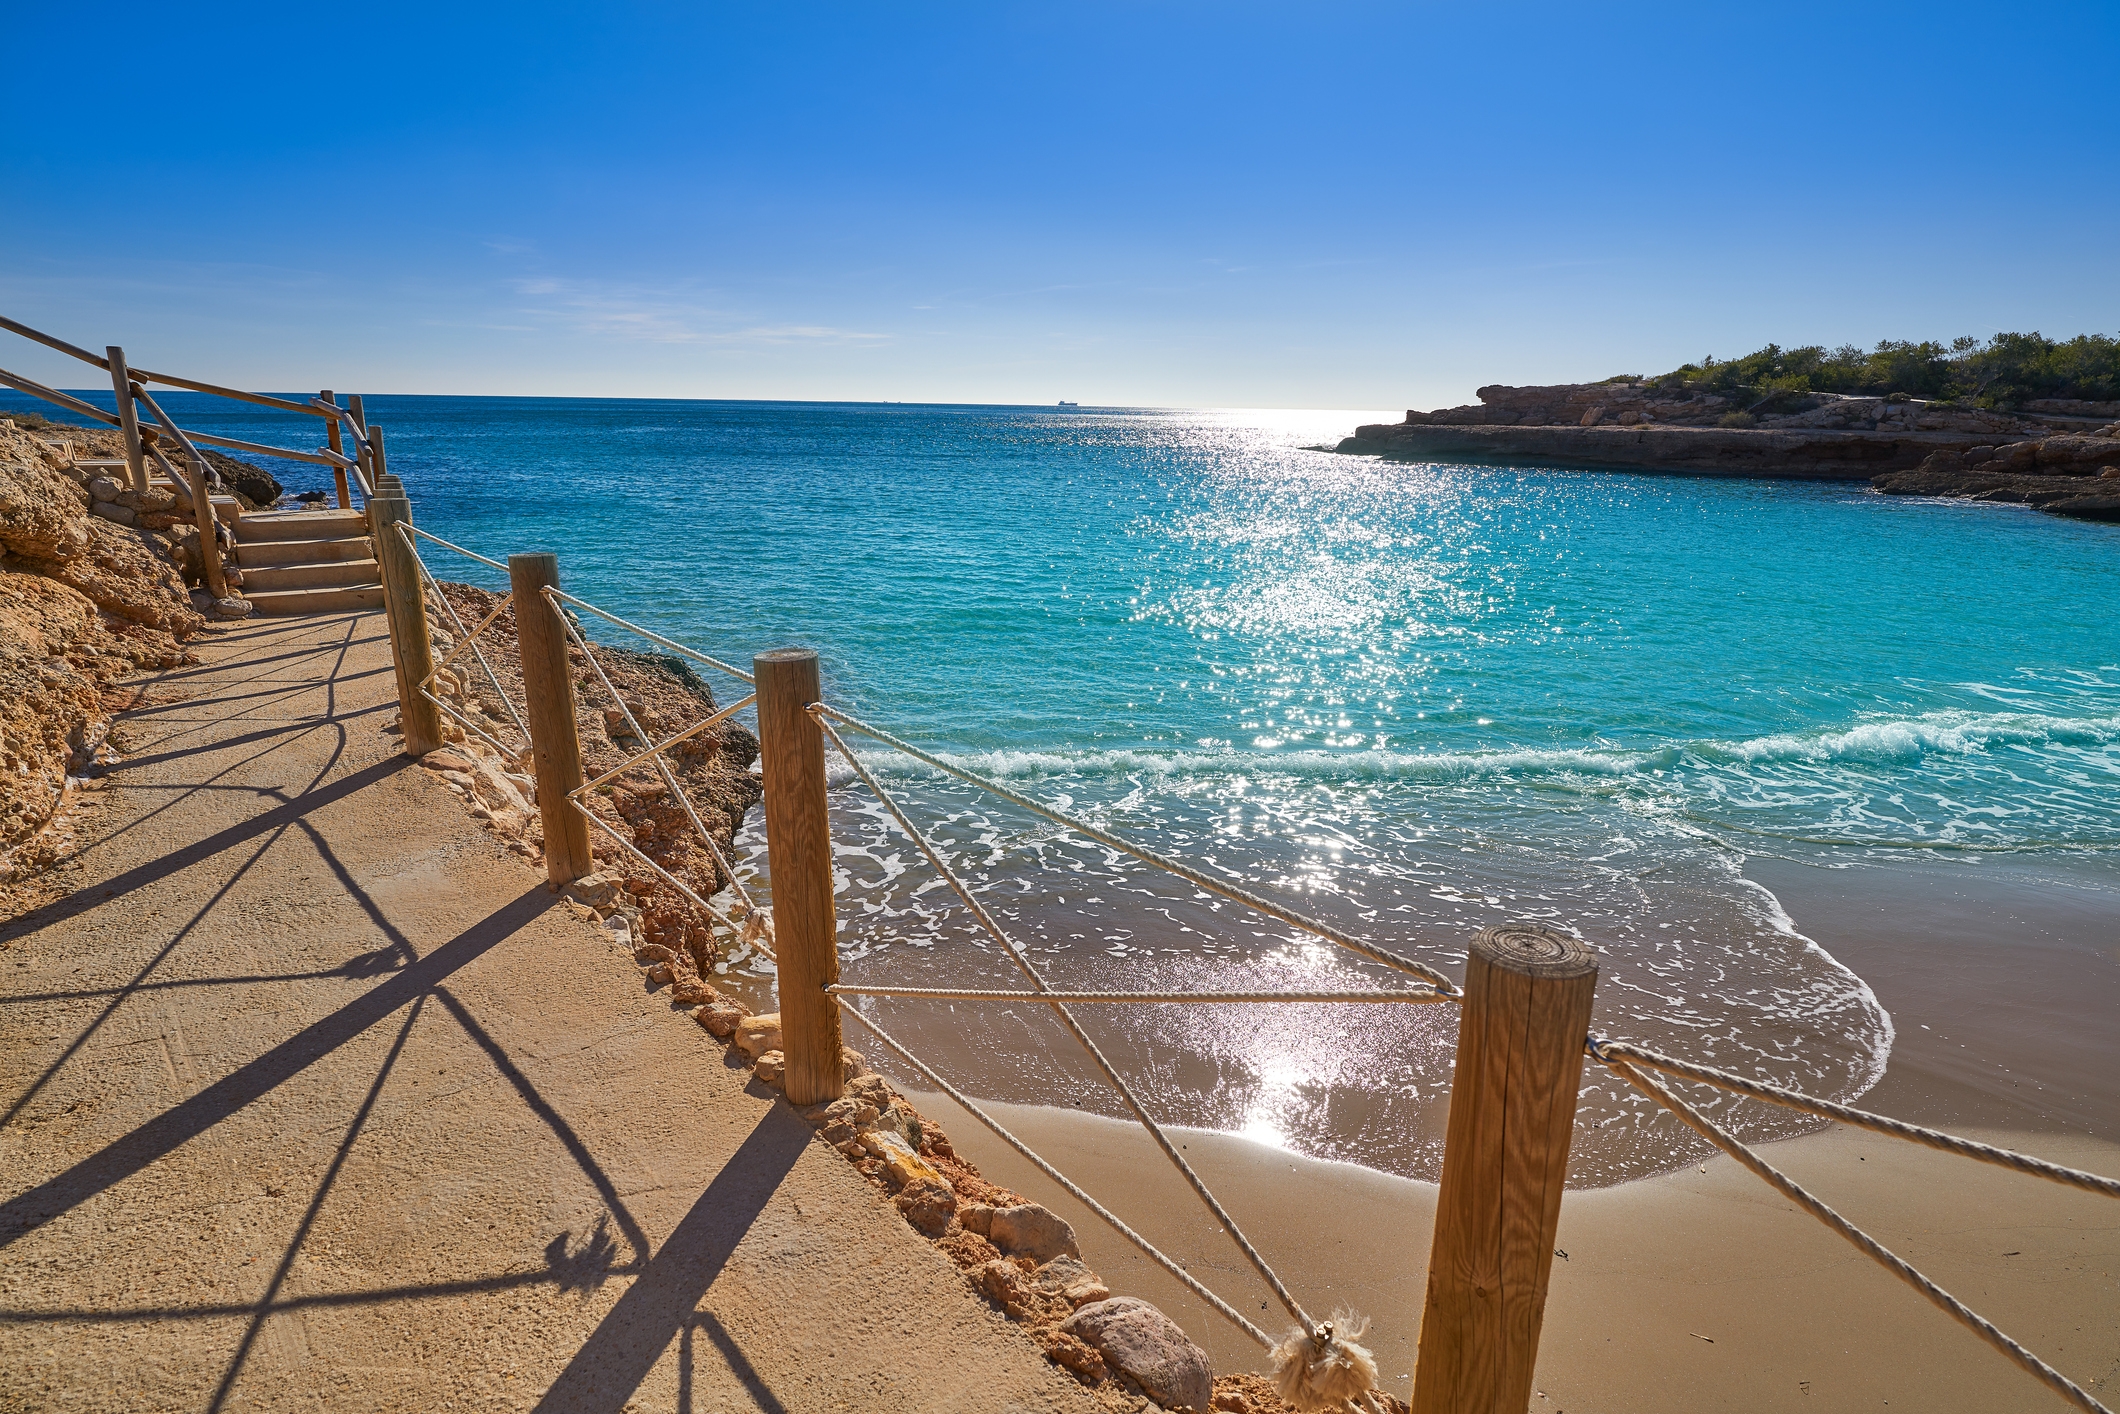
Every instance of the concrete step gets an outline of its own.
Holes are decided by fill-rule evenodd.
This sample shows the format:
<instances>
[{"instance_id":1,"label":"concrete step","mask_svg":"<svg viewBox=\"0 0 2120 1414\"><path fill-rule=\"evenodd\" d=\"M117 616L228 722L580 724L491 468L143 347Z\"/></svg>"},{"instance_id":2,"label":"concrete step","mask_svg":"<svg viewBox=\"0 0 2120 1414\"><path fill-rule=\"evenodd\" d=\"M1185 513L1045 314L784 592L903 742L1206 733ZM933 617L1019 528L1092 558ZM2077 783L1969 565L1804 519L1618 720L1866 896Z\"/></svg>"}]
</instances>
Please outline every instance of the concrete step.
<instances>
[{"instance_id":1,"label":"concrete step","mask_svg":"<svg viewBox=\"0 0 2120 1414\"><path fill-rule=\"evenodd\" d=\"M379 567L374 560L345 560L329 562L243 567L244 593L331 587L367 587L380 585Z\"/></svg>"},{"instance_id":2,"label":"concrete step","mask_svg":"<svg viewBox=\"0 0 2120 1414\"><path fill-rule=\"evenodd\" d=\"M246 571L253 567L319 564L332 561L374 561L373 543L367 535L362 535L341 539L313 540L240 541L236 557Z\"/></svg>"},{"instance_id":3,"label":"concrete step","mask_svg":"<svg viewBox=\"0 0 2120 1414\"><path fill-rule=\"evenodd\" d=\"M380 609L384 603L382 586L330 587L249 592L247 585L244 594L258 615L282 616L361 609Z\"/></svg>"},{"instance_id":4,"label":"concrete step","mask_svg":"<svg viewBox=\"0 0 2120 1414\"><path fill-rule=\"evenodd\" d=\"M239 542L337 539L367 534L366 512L328 510L292 512L255 512L244 516L233 525Z\"/></svg>"}]
</instances>

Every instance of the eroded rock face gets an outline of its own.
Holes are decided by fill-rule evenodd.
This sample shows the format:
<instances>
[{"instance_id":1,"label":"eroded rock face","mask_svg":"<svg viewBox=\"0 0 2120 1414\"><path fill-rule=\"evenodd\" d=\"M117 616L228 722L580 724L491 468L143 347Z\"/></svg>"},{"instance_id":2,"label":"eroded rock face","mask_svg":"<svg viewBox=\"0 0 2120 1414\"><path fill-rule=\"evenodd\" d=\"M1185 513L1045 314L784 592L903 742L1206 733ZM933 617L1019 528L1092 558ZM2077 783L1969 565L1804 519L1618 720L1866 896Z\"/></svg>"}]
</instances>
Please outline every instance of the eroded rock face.
<instances>
[{"instance_id":1,"label":"eroded rock face","mask_svg":"<svg viewBox=\"0 0 2120 1414\"><path fill-rule=\"evenodd\" d=\"M50 562L65 562L81 552L89 544L88 501L81 488L61 469L63 459L25 432L0 427L0 546L7 554Z\"/></svg>"},{"instance_id":2,"label":"eroded rock face","mask_svg":"<svg viewBox=\"0 0 2120 1414\"><path fill-rule=\"evenodd\" d=\"M1164 1408L1196 1410L1204 1414L1212 1407L1213 1371L1205 1352L1156 1307L1136 1298L1118 1297L1080 1307L1059 1328L1061 1333L1075 1337L1094 1347L1107 1363L1123 1371Z\"/></svg>"},{"instance_id":3,"label":"eroded rock face","mask_svg":"<svg viewBox=\"0 0 2120 1414\"><path fill-rule=\"evenodd\" d=\"M107 614L184 640L195 635L203 621L193 606L182 573L163 544L149 534L100 518L83 518L83 542L66 560L44 560L24 555L20 567L44 575L76 589Z\"/></svg>"}]
</instances>

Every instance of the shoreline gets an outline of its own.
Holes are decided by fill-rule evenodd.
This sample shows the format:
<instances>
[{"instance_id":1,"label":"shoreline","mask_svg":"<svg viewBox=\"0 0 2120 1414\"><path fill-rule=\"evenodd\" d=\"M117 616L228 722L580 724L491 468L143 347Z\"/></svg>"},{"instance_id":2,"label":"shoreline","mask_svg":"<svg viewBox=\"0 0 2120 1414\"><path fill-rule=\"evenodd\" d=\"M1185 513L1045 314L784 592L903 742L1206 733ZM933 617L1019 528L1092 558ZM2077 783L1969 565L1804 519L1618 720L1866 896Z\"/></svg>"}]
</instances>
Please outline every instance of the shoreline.
<instances>
[{"instance_id":1,"label":"shoreline","mask_svg":"<svg viewBox=\"0 0 2120 1414\"><path fill-rule=\"evenodd\" d=\"M1877 1408L1882 1400L1933 1409L2035 1408L2051 1396L1946 1316L1719 1153L1665 1174L1566 1193L1538 1376L1536 1411ZM2120 1058L2108 1019L2120 997L2120 955L2104 926L2118 875L2098 861L2045 860L1839 868L1752 859L1745 876L1771 889L1802 933L1865 979L1894 1018L1898 1035L1883 1077L1859 1105L2106 1174L2120 1173ZM1759 1147L1771 1160L2057 1368L2101 1397L2120 1382L2120 1218L2109 1200L1838 1125ZM1385 1391L1405 1397L1414 1361L1436 1190L1434 1184L1292 1153L1223 1132L1172 1130L1206 1180L1315 1315L1343 1303L1369 1315ZM1136 1125L1061 1108L981 1102L998 1120L1272 1333L1289 1323L1234 1247ZM1263 1352L944 1096L907 1088L989 1178L1048 1205L1074 1223L1086 1259L1118 1293L1153 1300L1211 1354L1218 1374L1265 1367Z\"/></svg>"}]
</instances>

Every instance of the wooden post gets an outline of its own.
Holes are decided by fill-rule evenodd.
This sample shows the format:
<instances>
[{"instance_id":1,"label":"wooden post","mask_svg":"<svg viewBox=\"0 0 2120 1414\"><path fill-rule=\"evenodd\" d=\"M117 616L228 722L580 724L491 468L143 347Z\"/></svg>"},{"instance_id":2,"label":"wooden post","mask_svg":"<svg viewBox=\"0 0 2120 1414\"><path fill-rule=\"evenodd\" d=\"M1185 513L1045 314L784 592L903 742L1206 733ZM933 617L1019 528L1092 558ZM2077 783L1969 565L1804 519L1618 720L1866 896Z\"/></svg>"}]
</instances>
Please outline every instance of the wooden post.
<instances>
[{"instance_id":1,"label":"wooden post","mask_svg":"<svg viewBox=\"0 0 2120 1414\"><path fill-rule=\"evenodd\" d=\"M351 500L346 469L334 462L333 469L337 501L340 509L351 509ZM328 448L335 453L343 454L343 443L341 426L338 418L330 418L326 424ZM335 396L331 390L322 390L318 396L322 401L336 405Z\"/></svg>"},{"instance_id":2,"label":"wooden post","mask_svg":"<svg viewBox=\"0 0 2120 1414\"><path fill-rule=\"evenodd\" d=\"M178 454L187 470L194 504L194 520L199 532L203 581L214 600L229 599L230 592L226 582L218 534L217 516L211 503L211 491L203 464L180 449Z\"/></svg>"},{"instance_id":3,"label":"wooden post","mask_svg":"<svg viewBox=\"0 0 2120 1414\"><path fill-rule=\"evenodd\" d=\"M548 878L555 890L593 871L587 819L567 797L584 782L568 638L542 589L560 587L556 553L535 552L510 555L508 563L526 705L526 721L532 740L535 779L543 829Z\"/></svg>"},{"instance_id":4,"label":"wooden post","mask_svg":"<svg viewBox=\"0 0 2120 1414\"><path fill-rule=\"evenodd\" d=\"M131 395L131 388L123 351L120 346L108 346L106 351L123 437L130 487L138 493L148 490L149 480L136 408Z\"/></svg>"},{"instance_id":5,"label":"wooden post","mask_svg":"<svg viewBox=\"0 0 2120 1414\"><path fill-rule=\"evenodd\" d=\"M440 711L420 688L434 670L432 646L418 566L397 532L398 523L411 523L410 503L401 498L381 498L369 504L370 527L385 595L386 616L396 665L401 708L402 748L406 755L417 758L442 746Z\"/></svg>"},{"instance_id":6,"label":"wooden post","mask_svg":"<svg viewBox=\"0 0 2120 1414\"><path fill-rule=\"evenodd\" d=\"M1536 924L1520 923L1481 930L1471 943L1412 1403L1414 1414L1522 1414L1529 1403L1597 973L1595 954L1582 942Z\"/></svg>"},{"instance_id":7,"label":"wooden post","mask_svg":"<svg viewBox=\"0 0 2120 1414\"><path fill-rule=\"evenodd\" d=\"M790 1102L801 1107L839 1098L844 1084L840 1019L836 1000L822 990L839 979L833 877L822 732L805 708L822 697L816 652L790 648L758 655L754 664L785 1073L785 1092Z\"/></svg>"}]
</instances>

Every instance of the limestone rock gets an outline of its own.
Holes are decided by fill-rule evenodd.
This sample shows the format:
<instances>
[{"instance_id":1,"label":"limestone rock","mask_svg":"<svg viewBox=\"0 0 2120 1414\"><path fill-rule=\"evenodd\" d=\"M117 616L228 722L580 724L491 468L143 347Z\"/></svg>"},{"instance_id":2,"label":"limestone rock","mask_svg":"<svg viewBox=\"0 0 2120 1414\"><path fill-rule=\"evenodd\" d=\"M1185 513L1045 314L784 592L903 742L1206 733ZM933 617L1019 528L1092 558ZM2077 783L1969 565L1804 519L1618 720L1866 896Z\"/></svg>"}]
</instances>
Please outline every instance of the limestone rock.
<instances>
[{"instance_id":1,"label":"limestone rock","mask_svg":"<svg viewBox=\"0 0 2120 1414\"><path fill-rule=\"evenodd\" d=\"M966 1230L984 1236L990 1232L991 1221L995 1208L984 1204L964 1204L959 1207L958 1218L961 1226Z\"/></svg>"},{"instance_id":2,"label":"limestone rock","mask_svg":"<svg viewBox=\"0 0 2120 1414\"><path fill-rule=\"evenodd\" d=\"M942 1174L924 1159L893 1129L863 1131L858 1140L872 1157L881 1161L894 1184L904 1186L919 1180L928 1180L948 1186Z\"/></svg>"},{"instance_id":3,"label":"limestone rock","mask_svg":"<svg viewBox=\"0 0 2120 1414\"><path fill-rule=\"evenodd\" d=\"M1063 1255L1079 1259L1080 1251L1072 1225L1040 1204L1023 1204L992 1210L985 1233L1008 1255L1027 1255L1042 1263Z\"/></svg>"},{"instance_id":4,"label":"limestone rock","mask_svg":"<svg viewBox=\"0 0 2120 1414\"><path fill-rule=\"evenodd\" d=\"M623 892L622 883L613 876L598 872L584 875L566 886L567 894L601 913L615 907ZM521 798L507 777L499 776L498 781L493 784L495 789L505 788L519 803Z\"/></svg>"},{"instance_id":5,"label":"limestone rock","mask_svg":"<svg viewBox=\"0 0 2120 1414\"><path fill-rule=\"evenodd\" d=\"M755 1077L767 1085L777 1087L783 1083L785 1071L785 1059L781 1051L772 1048L757 1057L754 1069Z\"/></svg>"},{"instance_id":6,"label":"limestone rock","mask_svg":"<svg viewBox=\"0 0 2120 1414\"><path fill-rule=\"evenodd\" d=\"M959 1231L950 1234L938 1241L937 1247L962 1270L974 1271L999 1258L1001 1254L986 1238L975 1233Z\"/></svg>"},{"instance_id":7,"label":"limestone rock","mask_svg":"<svg viewBox=\"0 0 2120 1414\"><path fill-rule=\"evenodd\" d=\"M54 458L26 434L0 430L0 545L7 553L48 561L64 561L79 553L88 544L86 506L79 488L54 465Z\"/></svg>"},{"instance_id":8,"label":"limestone rock","mask_svg":"<svg viewBox=\"0 0 2120 1414\"><path fill-rule=\"evenodd\" d=\"M1040 1290L1063 1298L1074 1308L1110 1298L1111 1292L1098 1275L1075 1257L1063 1255L1055 1258L1038 1267L1032 1275L1033 1284Z\"/></svg>"},{"instance_id":9,"label":"limestone rock","mask_svg":"<svg viewBox=\"0 0 2120 1414\"><path fill-rule=\"evenodd\" d=\"M778 1051L782 1044L780 1014L777 1012L747 1016L737 1023L734 1033L735 1043L746 1055L754 1060L768 1051Z\"/></svg>"},{"instance_id":10,"label":"limestone rock","mask_svg":"<svg viewBox=\"0 0 2120 1414\"><path fill-rule=\"evenodd\" d=\"M1096 1348L1105 1360L1132 1378L1152 1398L1165 1408L1193 1410L1205 1414L1213 1407L1213 1371L1207 1356L1180 1328L1152 1304L1135 1298L1118 1297L1080 1307L1059 1328Z\"/></svg>"},{"instance_id":11,"label":"limestone rock","mask_svg":"<svg viewBox=\"0 0 2120 1414\"><path fill-rule=\"evenodd\" d=\"M94 476L86 484L93 503L114 503L122 492L121 484L113 478L106 476Z\"/></svg>"},{"instance_id":12,"label":"limestone rock","mask_svg":"<svg viewBox=\"0 0 2120 1414\"><path fill-rule=\"evenodd\" d=\"M894 1204L913 1226L930 1237L939 1237L947 1231L957 1206L957 1198L950 1186L938 1177L934 1179L916 1178L906 1183L894 1199Z\"/></svg>"},{"instance_id":13,"label":"limestone rock","mask_svg":"<svg viewBox=\"0 0 2120 1414\"><path fill-rule=\"evenodd\" d=\"M725 998L701 1007L694 1014L695 1020L712 1035L721 1040L729 1040L747 1014L742 1004L729 999Z\"/></svg>"},{"instance_id":14,"label":"limestone rock","mask_svg":"<svg viewBox=\"0 0 2120 1414\"><path fill-rule=\"evenodd\" d=\"M1108 1368L1102 1355L1092 1346L1078 1337L1052 1328L1041 1328L1031 1332L1047 1359L1067 1370L1085 1385L1094 1387L1108 1378Z\"/></svg>"}]
</instances>

